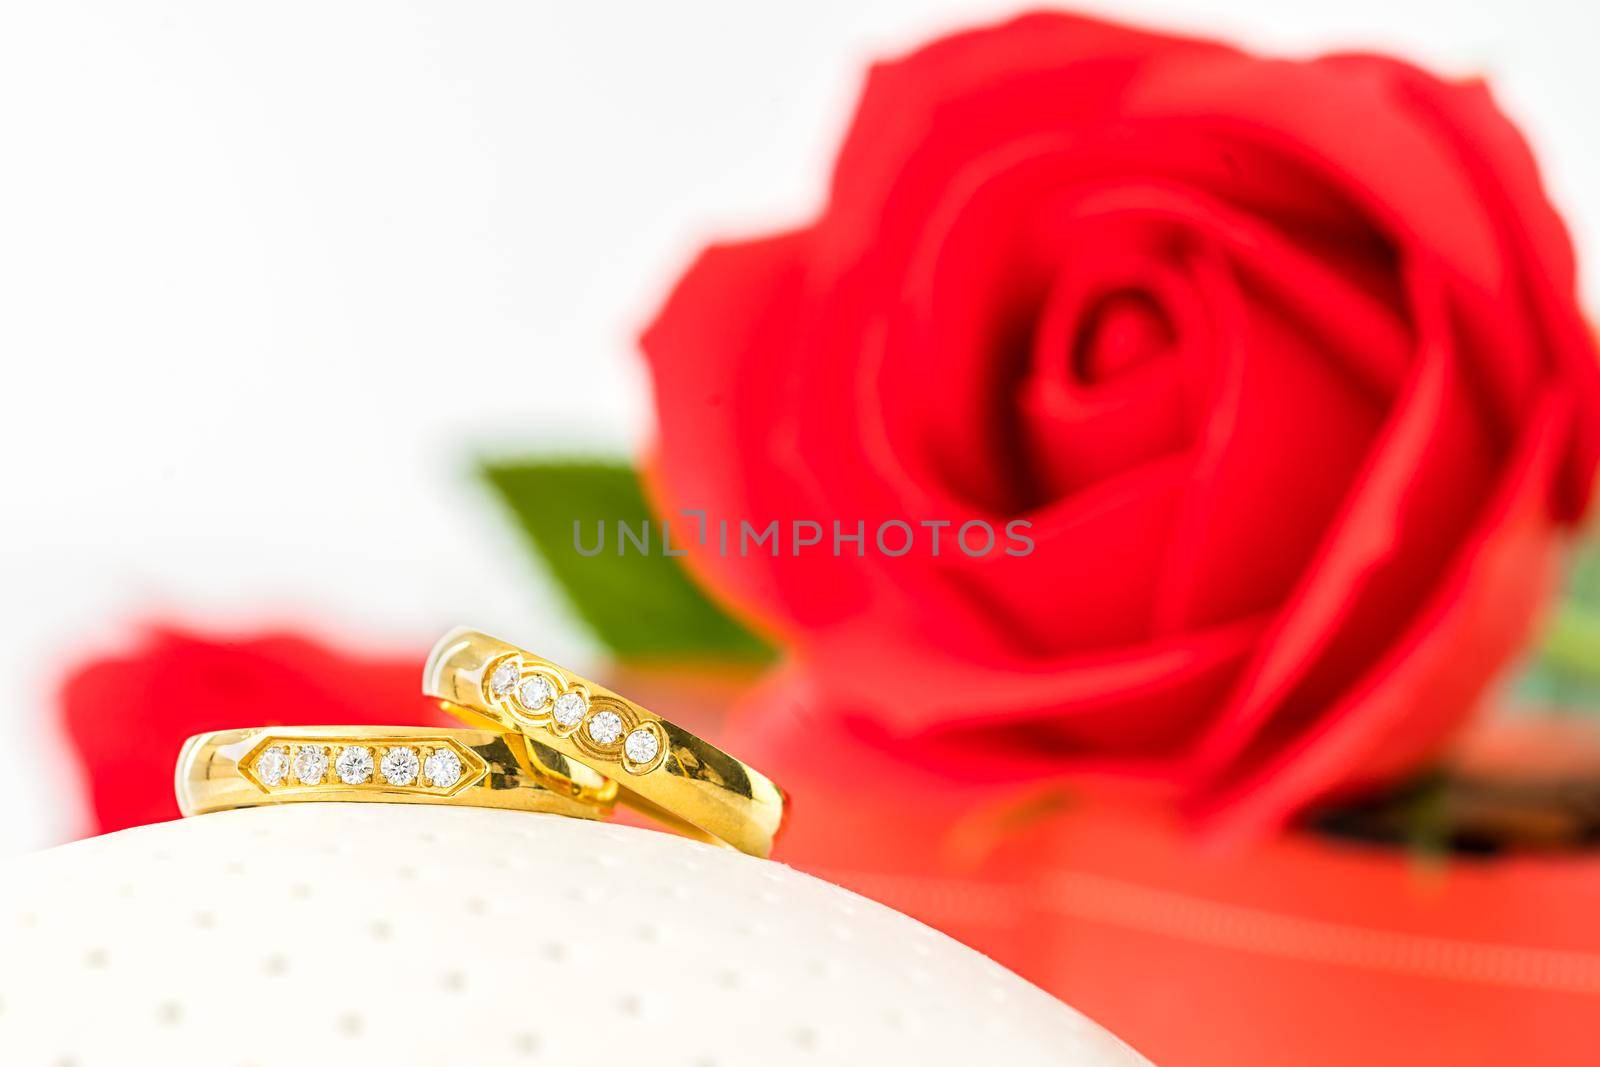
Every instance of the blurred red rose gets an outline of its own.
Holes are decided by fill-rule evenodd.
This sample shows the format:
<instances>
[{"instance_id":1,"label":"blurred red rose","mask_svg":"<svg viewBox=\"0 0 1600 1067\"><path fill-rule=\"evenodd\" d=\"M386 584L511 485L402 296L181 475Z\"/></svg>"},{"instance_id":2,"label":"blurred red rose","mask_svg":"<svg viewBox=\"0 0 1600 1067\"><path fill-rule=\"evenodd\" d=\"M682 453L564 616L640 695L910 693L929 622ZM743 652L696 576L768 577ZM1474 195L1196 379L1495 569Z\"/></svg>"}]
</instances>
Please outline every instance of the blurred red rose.
<instances>
[{"instance_id":1,"label":"blurred red rose","mask_svg":"<svg viewBox=\"0 0 1600 1067\"><path fill-rule=\"evenodd\" d=\"M63 685L62 708L68 737L86 772L96 831L105 832L179 817L172 780L179 751L186 737L202 731L260 725L445 723L436 704L422 696L418 679L422 653L401 659L355 658L292 635L268 635L242 640L197 637L162 629L152 632L126 656L95 661L70 676Z\"/></svg>"},{"instance_id":2,"label":"blurred red rose","mask_svg":"<svg viewBox=\"0 0 1600 1067\"><path fill-rule=\"evenodd\" d=\"M1596 350L1575 302L1573 253L1524 142L1479 82L1447 82L1392 59L1364 54L1275 62L1215 44L1047 13L942 40L873 71L838 159L826 206L814 223L779 236L705 250L642 339L654 373L661 432L652 477L663 510L698 509L735 525L731 550L709 537L690 551L699 575L785 642L806 679L805 731L786 713L766 718L773 736L872 735L911 761L1007 783L1094 769L1137 773L1178 787L1195 807L1237 830L1272 825L1313 799L1401 774L1435 751L1525 635L1549 573L1556 526L1584 511L1600 441ZM865 524L867 542L832 552L736 548L739 521L761 531L771 521ZM965 521L1031 521L1032 554L969 557L948 539ZM925 536L903 557L876 550L872 533L888 520L951 522L937 556Z\"/></svg>"}]
</instances>

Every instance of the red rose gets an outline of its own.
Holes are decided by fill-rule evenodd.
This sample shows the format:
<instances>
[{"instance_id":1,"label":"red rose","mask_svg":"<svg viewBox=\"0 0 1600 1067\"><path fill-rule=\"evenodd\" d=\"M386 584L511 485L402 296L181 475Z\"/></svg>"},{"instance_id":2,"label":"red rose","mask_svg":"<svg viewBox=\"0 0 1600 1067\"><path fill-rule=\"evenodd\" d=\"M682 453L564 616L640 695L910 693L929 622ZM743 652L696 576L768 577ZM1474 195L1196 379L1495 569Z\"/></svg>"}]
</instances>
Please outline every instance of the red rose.
<instances>
[{"instance_id":1,"label":"red rose","mask_svg":"<svg viewBox=\"0 0 1600 1067\"><path fill-rule=\"evenodd\" d=\"M1087 769L1125 770L1166 781L1236 829L1273 824L1314 798L1399 774L1434 752L1524 637L1546 581L1558 524L1583 512L1600 442L1596 351L1575 302L1573 251L1523 141L1480 83L1450 83L1387 57L1340 54L1307 62L1263 60L1226 46L1045 13L942 40L873 72L838 159L825 210L802 230L704 251L645 335L661 419L654 485L666 512L704 508L713 523L865 522L867 551L723 550L713 537L691 548L691 562L712 586L783 639L806 677L815 727L865 720L900 756L1006 782ZM1031 554L968 556L947 539L964 522L1030 521ZM950 521L939 555L924 537L903 557L877 550L872 533L888 522Z\"/></svg>"}]
</instances>

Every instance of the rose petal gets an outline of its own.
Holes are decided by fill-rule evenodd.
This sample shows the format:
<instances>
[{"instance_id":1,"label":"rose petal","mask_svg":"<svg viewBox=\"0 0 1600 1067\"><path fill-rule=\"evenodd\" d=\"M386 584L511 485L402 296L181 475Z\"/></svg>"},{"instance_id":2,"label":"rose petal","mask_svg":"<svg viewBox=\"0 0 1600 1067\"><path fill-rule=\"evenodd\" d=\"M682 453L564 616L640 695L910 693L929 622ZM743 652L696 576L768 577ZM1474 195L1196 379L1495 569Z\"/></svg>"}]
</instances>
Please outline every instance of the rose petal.
<instances>
[{"instance_id":1,"label":"rose petal","mask_svg":"<svg viewBox=\"0 0 1600 1067\"><path fill-rule=\"evenodd\" d=\"M65 730L85 771L98 833L179 817L172 785L173 769L185 738L204 731L266 725L448 723L448 719L418 690L416 657L357 657L325 648L297 634L273 634L236 640L208 639L166 629L146 632L129 653L92 661L75 670L63 683L60 701Z\"/></svg>"},{"instance_id":2,"label":"rose petal","mask_svg":"<svg viewBox=\"0 0 1600 1067\"><path fill-rule=\"evenodd\" d=\"M1433 594L1444 566L1475 519L1494 480L1497 458L1452 357L1435 290L1419 297L1419 310L1435 309L1414 380L1352 484L1356 488L1326 532L1316 559L1287 603L1236 697L1219 715L1214 730L1197 754L1197 764L1213 773L1253 740L1293 692L1300 691L1312 701L1335 699L1351 677L1365 670L1410 623L1421 604Z\"/></svg>"},{"instance_id":3,"label":"rose petal","mask_svg":"<svg viewBox=\"0 0 1600 1067\"><path fill-rule=\"evenodd\" d=\"M1517 454L1466 544L1450 558L1446 580L1434 588L1423 610L1415 614L1378 660L1347 679L1342 693L1313 716L1289 714L1284 729L1264 733L1202 794L1194 809L1219 837L1248 836L1281 824L1306 803L1339 789L1387 779L1437 752L1453 728L1475 709L1474 699L1519 647L1553 579L1557 544L1551 536L1547 492L1571 418L1571 399L1550 394L1530 424Z\"/></svg>"},{"instance_id":4,"label":"rose petal","mask_svg":"<svg viewBox=\"0 0 1600 1067\"><path fill-rule=\"evenodd\" d=\"M755 242L708 247L684 275L640 341L653 373L659 430L648 478L664 515L682 508L704 509L712 521L725 519L736 526L745 520L758 535L771 520L786 525L796 515L814 516L823 510L807 509L797 487L781 473L792 466L779 427L787 385L784 360L792 345L804 280L803 262L809 236L802 231ZM714 542L686 546L702 576L738 606L775 631L790 630L837 609L822 599L840 588L833 582L806 582L806 560L790 559L775 567L760 556L720 555Z\"/></svg>"}]
</instances>

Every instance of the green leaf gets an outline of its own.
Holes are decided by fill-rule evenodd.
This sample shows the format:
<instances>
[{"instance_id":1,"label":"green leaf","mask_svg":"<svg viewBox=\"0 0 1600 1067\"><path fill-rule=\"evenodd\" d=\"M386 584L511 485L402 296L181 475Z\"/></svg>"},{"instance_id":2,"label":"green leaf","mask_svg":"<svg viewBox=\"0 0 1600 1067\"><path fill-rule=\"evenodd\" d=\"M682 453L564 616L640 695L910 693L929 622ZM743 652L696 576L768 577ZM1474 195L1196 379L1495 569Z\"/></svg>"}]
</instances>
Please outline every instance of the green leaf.
<instances>
[{"instance_id":1,"label":"green leaf","mask_svg":"<svg viewBox=\"0 0 1600 1067\"><path fill-rule=\"evenodd\" d=\"M1543 663L1563 675L1591 683L1600 683L1600 611L1573 596L1559 606L1548 621L1542 647Z\"/></svg>"},{"instance_id":2,"label":"green leaf","mask_svg":"<svg viewBox=\"0 0 1600 1067\"><path fill-rule=\"evenodd\" d=\"M775 649L709 600L682 566L680 558L662 554L661 531L645 497L636 470L625 464L599 461L530 461L485 464L482 472L516 518L522 530L575 610L613 654L637 660L680 658L761 661L773 658ZM618 522L636 533L650 523L649 552L641 552L629 541L619 553ZM677 551L694 532L692 519L672 523L673 548ZM579 551L575 523L585 552L594 550L600 524L604 527L604 549L590 556Z\"/></svg>"}]
</instances>

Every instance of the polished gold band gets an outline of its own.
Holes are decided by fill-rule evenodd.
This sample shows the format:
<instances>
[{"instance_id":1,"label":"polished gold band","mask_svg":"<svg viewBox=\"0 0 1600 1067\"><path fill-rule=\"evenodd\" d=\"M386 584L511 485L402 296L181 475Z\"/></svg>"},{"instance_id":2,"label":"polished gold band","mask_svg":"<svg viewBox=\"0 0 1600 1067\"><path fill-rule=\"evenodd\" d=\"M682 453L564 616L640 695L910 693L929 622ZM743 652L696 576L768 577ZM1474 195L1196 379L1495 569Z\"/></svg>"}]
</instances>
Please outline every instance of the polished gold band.
<instances>
[{"instance_id":1,"label":"polished gold band","mask_svg":"<svg viewBox=\"0 0 1600 1067\"><path fill-rule=\"evenodd\" d=\"M608 815L617 791L615 784L585 766L521 737L491 730L377 726L310 726L233 729L192 736L185 744L177 762L175 785L179 806L184 815L284 802L335 801L442 804L544 812L595 819Z\"/></svg>"},{"instance_id":2,"label":"polished gold band","mask_svg":"<svg viewBox=\"0 0 1600 1067\"><path fill-rule=\"evenodd\" d=\"M755 856L768 856L783 818L785 801L782 791L767 777L712 745L608 689L522 649L473 630L458 629L446 635L433 650L424 671L424 692L442 701L446 711L470 724L517 732L619 782L618 800L696 836L728 845Z\"/></svg>"}]
</instances>

